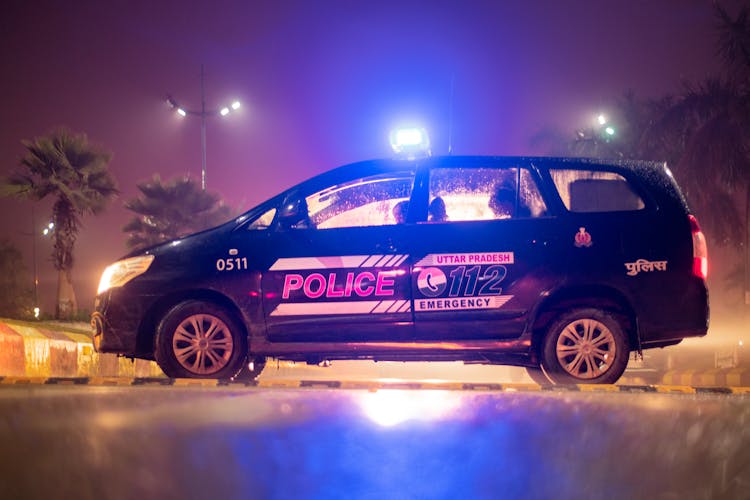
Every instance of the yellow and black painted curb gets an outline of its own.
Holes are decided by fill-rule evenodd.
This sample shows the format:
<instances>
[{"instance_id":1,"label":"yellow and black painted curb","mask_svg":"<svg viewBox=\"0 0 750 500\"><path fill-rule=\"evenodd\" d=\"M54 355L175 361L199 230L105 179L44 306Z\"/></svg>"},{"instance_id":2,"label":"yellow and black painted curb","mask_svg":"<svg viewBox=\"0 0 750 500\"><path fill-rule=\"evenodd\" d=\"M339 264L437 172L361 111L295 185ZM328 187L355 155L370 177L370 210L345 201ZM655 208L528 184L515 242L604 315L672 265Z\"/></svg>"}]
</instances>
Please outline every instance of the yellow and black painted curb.
<instances>
[{"instance_id":1,"label":"yellow and black painted curb","mask_svg":"<svg viewBox=\"0 0 750 500\"><path fill-rule=\"evenodd\" d=\"M95 351L90 335L84 333L46 328L44 324L39 324L8 320L0 320L0 373L10 376L25 378L85 377L156 377L163 374L155 362L142 360L131 361L113 354L102 354Z\"/></svg>"},{"instance_id":2,"label":"yellow and black painted curb","mask_svg":"<svg viewBox=\"0 0 750 500\"><path fill-rule=\"evenodd\" d=\"M435 390L497 392L567 392L630 393L688 394L719 394L750 395L750 387L658 385L602 385L592 384L543 386L531 383L496 383L393 381L381 382L377 381L339 380L295 380L275 379L248 381L237 381L229 379L173 379L161 377L49 377L6 376L0 378L0 386L58 385L123 386L219 387L239 388L243 387L273 389L331 389L376 391L381 390Z\"/></svg>"},{"instance_id":3,"label":"yellow and black painted curb","mask_svg":"<svg viewBox=\"0 0 750 500\"><path fill-rule=\"evenodd\" d=\"M190 379L167 379L154 361L131 360L112 354L103 354L95 352L90 334L41 324L0 319L0 372L1 384L66 384L112 386L123 385L215 386L244 385L240 382ZM750 394L750 367L692 370L671 370L661 373L652 372L648 378L636 371L626 373L617 385L578 385L565 389L555 386L556 390L571 390L581 392L624 392L631 391L692 394L701 393ZM514 383L508 384L448 382L430 383L403 381L374 382L368 381L334 381L300 380L306 374L289 372L293 380L263 378L255 382L244 384L264 388L317 388L321 387L374 390L383 389L423 389L493 391L543 391L549 388L533 384ZM277 362L277 366L294 367L292 362Z\"/></svg>"},{"instance_id":4,"label":"yellow and black painted curb","mask_svg":"<svg viewBox=\"0 0 750 500\"><path fill-rule=\"evenodd\" d=\"M700 370L691 370L687 369L679 370L670 370L665 373L662 378L661 383L667 385L708 386L717 386L721 387L725 386L736 387L750 387L750 367L736 367L732 368L720 368Z\"/></svg>"}]
</instances>

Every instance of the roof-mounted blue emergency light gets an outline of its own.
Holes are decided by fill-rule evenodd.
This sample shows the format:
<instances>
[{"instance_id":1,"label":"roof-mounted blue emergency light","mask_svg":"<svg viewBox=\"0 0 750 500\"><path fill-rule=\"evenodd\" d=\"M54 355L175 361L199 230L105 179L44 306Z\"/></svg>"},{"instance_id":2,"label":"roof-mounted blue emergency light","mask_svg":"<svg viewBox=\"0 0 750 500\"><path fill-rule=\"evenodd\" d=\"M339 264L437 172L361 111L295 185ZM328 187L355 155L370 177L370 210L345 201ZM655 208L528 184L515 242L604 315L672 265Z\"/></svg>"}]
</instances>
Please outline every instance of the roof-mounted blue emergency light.
<instances>
[{"instance_id":1,"label":"roof-mounted blue emergency light","mask_svg":"<svg viewBox=\"0 0 750 500\"><path fill-rule=\"evenodd\" d=\"M396 155L411 158L430 155L430 148L429 139L426 130L422 128L402 128L392 131L390 138L392 148Z\"/></svg>"}]
</instances>

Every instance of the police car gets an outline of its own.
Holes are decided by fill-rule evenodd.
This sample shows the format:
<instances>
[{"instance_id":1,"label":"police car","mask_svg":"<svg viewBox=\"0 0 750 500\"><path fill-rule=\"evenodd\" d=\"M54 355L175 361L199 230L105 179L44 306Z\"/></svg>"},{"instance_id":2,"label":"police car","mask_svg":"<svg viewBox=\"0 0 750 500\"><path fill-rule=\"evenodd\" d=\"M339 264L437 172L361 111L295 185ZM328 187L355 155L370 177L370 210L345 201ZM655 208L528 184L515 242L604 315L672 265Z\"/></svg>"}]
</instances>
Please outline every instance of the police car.
<instances>
[{"instance_id":1,"label":"police car","mask_svg":"<svg viewBox=\"0 0 750 500\"><path fill-rule=\"evenodd\" d=\"M155 360L169 377L230 378L242 370L247 378L261 373L267 357L311 363L342 359L448 361L525 366L535 380L554 383L614 383L624 371L631 353L679 343L683 338L705 335L708 327L707 256L705 237L666 165L642 162L603 162L599 160L476 156L419 156L408 148L421 141L408 135L395 141L403 156L397 159L367 161L339 167L292 187L224 225L134 253L108 267L102 274L92 320L96 350Z\"/></svg>"}]
</instances>

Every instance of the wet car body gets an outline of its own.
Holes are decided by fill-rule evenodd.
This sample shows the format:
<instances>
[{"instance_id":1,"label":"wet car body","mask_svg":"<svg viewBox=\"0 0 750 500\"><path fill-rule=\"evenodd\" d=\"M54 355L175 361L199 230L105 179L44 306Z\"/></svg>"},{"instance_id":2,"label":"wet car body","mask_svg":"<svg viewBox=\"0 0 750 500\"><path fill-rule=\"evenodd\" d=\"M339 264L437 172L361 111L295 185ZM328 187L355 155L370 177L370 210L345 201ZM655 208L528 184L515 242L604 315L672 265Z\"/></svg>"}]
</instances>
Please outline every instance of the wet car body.
<instances>
[{"instance_id":1,"label":"wet car body","mask_svg":"<svg viewBox=\"0 0 750 500\"><path fill-rule=\"evenodd\" d=\"M544 341L557 321L572 311L587 312L594 320L571 318L558 331L578 324L583 358L603 345L611 346L599 355L604 371L583 367L581 381L612 382L616 377L603 375L614 356L677 343L686 337L705 335L708 325L708 296L704 277L696 269L696 225L692 225L687 205L665 165L640 162L616 163L577 159L450 156L405 160L376 160L343 166L301 183L222 226L129 255L153 255L148 271L97 296L93 321L97 350L160 360L158 338L176 305L188 303L216 305L240 331L241 358L260 360L269 357L314 363L338 359L411 360L455 360L545 368L552 381L579 381L567 370L554 377L555 360L583 363L563 356L571 347ZM492 191L499 185L515 185L515 213L511 216L492 214ZM436 197L448 201L448 220L438 220L432 213ZM203 376L175 367L164 370L174 376ZM405 221L393 220L397 204L403 202ZM587 330L594 327L615 332L605 339Z\"/></svg>"}]
</instances>

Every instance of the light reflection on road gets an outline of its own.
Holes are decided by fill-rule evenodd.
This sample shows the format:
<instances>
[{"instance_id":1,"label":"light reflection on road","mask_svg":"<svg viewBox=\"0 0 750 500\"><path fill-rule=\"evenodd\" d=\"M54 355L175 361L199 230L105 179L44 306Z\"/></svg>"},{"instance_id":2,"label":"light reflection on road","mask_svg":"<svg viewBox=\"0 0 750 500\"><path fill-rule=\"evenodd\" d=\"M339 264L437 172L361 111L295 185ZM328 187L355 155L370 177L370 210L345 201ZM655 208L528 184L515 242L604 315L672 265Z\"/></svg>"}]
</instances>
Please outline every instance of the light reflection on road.
<instances>
[{"instance_id":1,"label":"light reflection on road","mask_svg":"<svg viewBox=\"0 0 750 500\"><path fill-rule=\"evenodd\" d=\"M354 398L366 416L378 425L385 427L391 427L410 420L429 421L438 421L450 417L460 404L460 393L436 390L422 391L380 390L375 392L361 392L356 394Z\"/></svg>"},{"instance_id":2,"label":"light reflection on road","mask_svg":"<svg viewBox=\"0 0 750 500\"><path fill-rule=\"evenodd\" d=\"M431 390L369 390L164 387L58 387L0 388L0 498L160 498L280 498L742 498L750 487L750 397L640 393L518 392L486 392Z\"/></svg>"}]
</instances>

